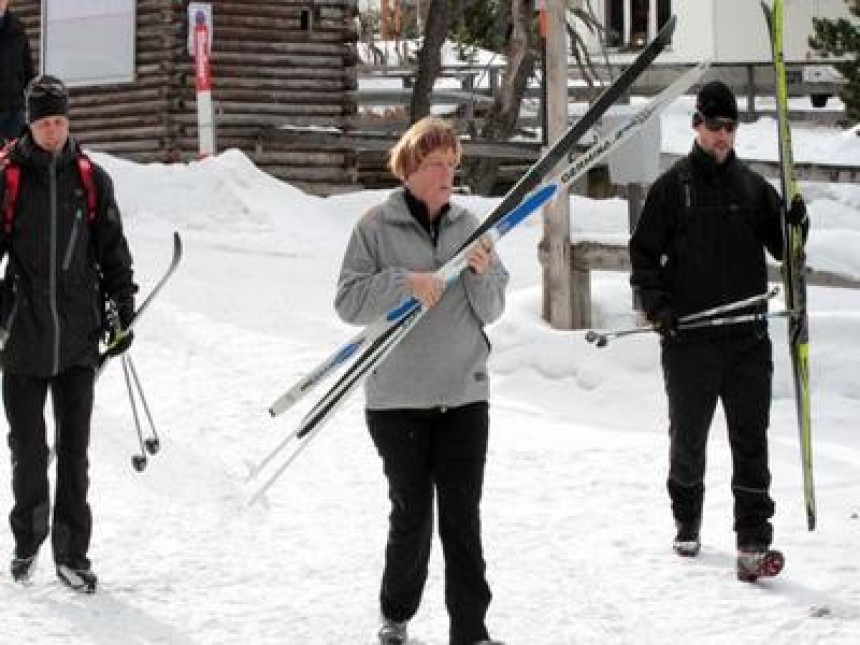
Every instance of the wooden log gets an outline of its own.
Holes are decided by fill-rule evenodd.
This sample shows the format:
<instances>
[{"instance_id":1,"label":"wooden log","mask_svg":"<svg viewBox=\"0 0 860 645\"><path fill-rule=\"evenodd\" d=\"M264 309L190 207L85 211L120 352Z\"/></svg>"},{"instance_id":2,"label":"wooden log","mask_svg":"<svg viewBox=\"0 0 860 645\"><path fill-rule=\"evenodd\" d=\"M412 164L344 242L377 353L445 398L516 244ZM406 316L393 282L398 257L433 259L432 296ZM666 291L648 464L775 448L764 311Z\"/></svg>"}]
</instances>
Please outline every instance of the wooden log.
<instances>
[{"instance_id":1,"label":"wooden log","mask_svg":"<svg viewBox=\"0 0 860 645\"><path fill-rule=\"evenodd\" d=\"M122 101L126 103L136 102L138 103L159 101L168 99L169 93L169 88L165 87L151 87L153 88L129 89L121 93ZM70 106L74 108L88 108L116 100L116 97L106 96L100 93L89 92L91 93L80 93L70 98Z\"/></svg>"},{"instance_id":2,"label":"wooden log","mask_svg":"<svg viewBox=\"0 0 860 645\"><path fill-rule=\"evenodd\" d=\"M113 142L139 140L160 139L164 137L166 133L166 127L160 126L139 127L116 129L104 129L83 131L81 134L76 136L78 140L85 143L104 142Z\"/></svg>"},{"instance_id":3,"label":"wooden log","mask_svg":"<svg viewBox=\"0 0 860 645\"><path fill-rule=\"evenodd\" d=\"M166 102L153 103L111 104L104 104L83 109L73 106L70 111L70 116L72 123L73 130L78 118L88 118L97 121L106 122L116 118L133 116L137 116L147 112L167 114L168 103Z\"/></svg>"},{"instance_id":4,"label":"wooden log","mask_svg":"<svg viewBox=\"0 0 860 645\"><path fill-rule=\"evenodd\" d=\"M126 141L97 142L92 144L84 144L89 149L116 154L123 154L136 151L151 151L166 150L167 148L164 142L157 140L152 139L148 140Z\"/></svg>"},{"instance_id":5,"label":"wooden log","mask_svg":"<svg viewBox=\"0 0 860 645\"><path fill-rule=\"evenodd\" d=\"M280 115L286 117L321 116L337 117L343 115L343 106L339 104L325 105L316 104L312 105L302 104L253 104L245 102L236 102L216 100L216 122L220 120L222 114L244 115L267 114ZM182 112L194 112L196 108L196 101L192 100L175 99L172 103Z\"/></svg>"},{"instance_id":6,"label":"wooden log","mask_svg":"<svg viewBox=\"0 0 860 645\"><path fill-rule=\"evenodd\" d=\"M343 118L328 116L287 115L271 114L263 115L255 113L222 114L218 115L217 123L219 128L223 125L239 125L261 127L277 127L287 125L306 127L312 126L319 127L337 127L343 124ZM171 119L178 125L196 125L196 117L184 112L171 112Z\"/></svg>"},{"instance_id":7,"label":"wooden log","mask_svg":"<svg viewBox=\"0 0 860 645\"><path fill-rule=\"evenodd\" d=\"M104 119L97 115L93 115L87 112L74 116L70 126L73 131L78 130L96 130L107 127L115 129L122 129L143 126L165 125L166 121L166 114L159 114L157 111L153 112L138 110L135 114L123 116L116 116L109 119Z\"/></svg>"}]
</instances>

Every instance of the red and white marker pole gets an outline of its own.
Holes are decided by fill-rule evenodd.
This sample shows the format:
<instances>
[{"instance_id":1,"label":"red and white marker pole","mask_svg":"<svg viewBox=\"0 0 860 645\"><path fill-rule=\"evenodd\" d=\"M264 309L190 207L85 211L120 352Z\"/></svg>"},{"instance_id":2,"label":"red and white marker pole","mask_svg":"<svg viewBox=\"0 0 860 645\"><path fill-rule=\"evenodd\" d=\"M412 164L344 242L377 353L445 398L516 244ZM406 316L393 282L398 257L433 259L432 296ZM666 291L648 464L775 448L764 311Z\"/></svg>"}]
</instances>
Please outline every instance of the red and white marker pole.
<instances>
[{"instance_id":1,"label":"red and white marker pole","mask_svg":"<svg viewBox=\"0 0 860 645\"><path fill-rule=\"evenodd\" d=\"M194 45L195 73L195 80L198 126L199 154L203 157L215 154L215 131L211 89L210 55L208 30L205 20L205 16L202 12L198 12L195 18L193 41Z\"/></svg>"}]
</instances>

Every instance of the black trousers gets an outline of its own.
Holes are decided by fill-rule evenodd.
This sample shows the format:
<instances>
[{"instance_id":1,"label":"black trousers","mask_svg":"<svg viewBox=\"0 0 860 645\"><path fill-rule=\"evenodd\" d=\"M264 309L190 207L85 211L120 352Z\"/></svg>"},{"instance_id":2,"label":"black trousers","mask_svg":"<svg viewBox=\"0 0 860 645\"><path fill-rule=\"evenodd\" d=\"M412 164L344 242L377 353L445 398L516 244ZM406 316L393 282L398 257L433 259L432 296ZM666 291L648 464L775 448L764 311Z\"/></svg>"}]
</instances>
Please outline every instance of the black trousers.
<instances>
[{"instance_id":1,"label":"black trousers","mask_svg":"<svg viewBox=\"0 0 860 645\"><path fill-rule=\"evenodd\" d=\"M8 373L3 373L3 399L10 429L9 444L11 451L14 504L10 517L17 558L35 555L48 534L50 503L48 473L48 453L44 414L47 392L51 391L55 422L57 469L53 517L52 544L55 561L82 568L90 566L87 557L93 521L87 499L89 485L87 452L89 442L95 373L91 367L73 367L49 379Z\"/></svg>"},{"instance_id":2,"label":"black trousers","mask_svg":"<svg viewBox=\"0 0 860 645\"><path fill-rule=\"evenodd\" d=\"M380 594L382 614L389 619L403 621L412 618L418 609L426 579L432 539L434 489L438 499L439 529L445 561L445 598L450 620L450 645L467 645L488 638L485 619L491 596L485 573L480 524L480 506L488 439L488 404L483 402L455 408L418 410L404 409L366 412L368 427L384 466L391 503L388 539Z\"/></svg>"},{"instance_id":3,"label":"black trousers","mask_svg":"<svg viewBox=\"0 0 860 645\"><path fill-rule=\"evenodd\" d=\"M684 523L700 522L702 513L708 432L719 399L722 403L726 418L733 463L732 490L734 498L734 526L738 547L768 547L772 540L772 526L768 520L774 515L774 504L769 494L771 478L768 465L767 433L771 400L772 350L769 338L752 335L708 341L664 344L662 354L664 377L669 404L670 436L670 467L667 485L676 521Z\"/></svg>"}]
</instances>

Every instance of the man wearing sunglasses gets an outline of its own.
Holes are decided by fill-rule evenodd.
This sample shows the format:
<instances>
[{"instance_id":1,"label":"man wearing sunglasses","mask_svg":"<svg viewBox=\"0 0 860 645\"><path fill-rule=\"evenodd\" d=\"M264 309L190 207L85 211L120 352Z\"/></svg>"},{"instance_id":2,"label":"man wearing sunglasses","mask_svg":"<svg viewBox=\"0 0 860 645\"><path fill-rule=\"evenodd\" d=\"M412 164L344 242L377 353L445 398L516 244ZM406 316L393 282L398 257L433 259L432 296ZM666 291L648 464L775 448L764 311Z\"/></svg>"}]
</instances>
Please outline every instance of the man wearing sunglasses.
<instances>
[{"instance_id":1,"label":"man wearing sunglasses","mask_svg":"<svg viewBox=\"0 0 860 645\"><path fill-rule=\"evenodd\" d=\"M0 0L0 146L5 140L17 138L25 126L24 107L24 88L35 75L28 36L20 19L9 10L10 0Z\"/></svg>"},{"instance_id":2,"label":"man wearing sunglasses","mask_svg":"<svg viewBox=\"0 0 860 645\"><path fill-rule=\"evenodd\" d=\"M770 482L767 434L771 401L772 353L765 321L681 331L676 326L679 317L765 293L768 286L765 249L778 261L782 258L781 200L774 187L736 158L734 146L738 123L737 102L731 89L719 80L705 84L697 96L692 125L695 135L692 151L659 178L650 189L640 218L629 245L632 268L631 282L647 317L661 335L661 358L669 408L670 461L667 486L677 531L673 547L677 555L692 557L700 551L707 436L718 401L723 403L733 462L734 529L736 534L738 578L747 581L780 572L783 556L771 550L774 503L769 495ZM802 200L791 207L788 220L808 226ZM739 314L764 312L766 303L735 312Z\"/></svg>"},{"instance_id":3,"label":"man wearing sunglasses","mask_svg":"<svg viewBox=\"0 0 860 645\"><path fill-rule=\"evenodd\" d=\"M7 336L2 352L2 395L9 427L14 504L9 518L16 547L10 566L12 578L18 583L30 583L40 548L49 535L58 577L76 591L95 592L97 580L87 557L93 521L88 501L88 451L96 365L103 325L104 297L114 301L123 330L133 317L136 287L132 278L132 262L109 175L83 156L79 146L69 135L69 97L62 81L46 74L32 80L26 91L28 129L9 152L0 183L0 204L4 204L0 234L0 258L8 258L0 295L0 327ZM44 408L49 390L52 397L57 465L53 514L50 510L49 465ZM14 193L14 209L9 210L9 194Z\"/></svg>"}]
</instances>

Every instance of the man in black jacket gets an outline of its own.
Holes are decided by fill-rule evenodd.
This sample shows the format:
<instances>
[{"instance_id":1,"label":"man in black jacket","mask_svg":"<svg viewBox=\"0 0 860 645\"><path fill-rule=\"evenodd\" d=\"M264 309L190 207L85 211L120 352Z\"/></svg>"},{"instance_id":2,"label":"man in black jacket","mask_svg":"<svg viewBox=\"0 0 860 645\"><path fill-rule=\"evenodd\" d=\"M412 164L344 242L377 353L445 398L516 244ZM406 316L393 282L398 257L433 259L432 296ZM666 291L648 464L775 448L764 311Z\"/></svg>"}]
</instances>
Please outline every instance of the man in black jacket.
<instances>
[{"instance_id":1,"label":"man in black jacket","mask_svg":"<svg viewBox=\"0 0 860 645\"><path fill-rule=\"evenodd\" d=\"M25 30L20 20L8 8L12 0L0 0L0 145L4 140L17 138L25 126L24 107L24 90L28 82L35 76L29 41Z\"/></svg>"},{"instance_id":2,"label":"man in black jacket","mask_svg":"<svg viewBox=\"0 0 860 645\"><path fill-rule=\"evenodd\" d=\"M16 547L10 570L15 581L29 582L39 549L49 532L48 454L44 408L47 392L51 391L56 435L57 474L51 538L58 577L74 589L93 592L97 582L87 557L92 521L88 501L88 450L95 375L106 299L115 303L122 329L127 327L133 316L135 287L131 259L109 175L93 163L91 177L96 199L94 209L78 160L81 148L69 136L68 95L62 82L50 76L38 76L27 88L28 130L13 147L5 173L17 167L19 185L12 218L5 211L0 236L0 257L9 256L0 301L0 326L8 336L2 351L3 398L10 430L14 506L9 517ZM131 340L130 331L115 349L126 350ZM4 203L8 179L0 183L0 203Z\"/></svg>"},{"instance_id":3,"label":"man in black jacket","mask_svg":"<svg viewBox=\"0 0 860 645\"><path fill-rule=\"evenodd\" d=\"M779 573L783 556L771 550L774 504L769 494L770 481L767 435L771 400L772 356L766 323L762 322L681 331L676 328L679 317L767 292L766 248L775 259L782 258L781 200L773 187L736 158L733 146L739 117L735 97L726 85L716 80L704 86L697 97L693 126L697 134L692 152L661 176L650 189L638 224L629 245L632 268L631 281L645 313L662 337L662 364L669 405L670 465L667 485L677 530L674 548L679 555L694 556L699 553L707 438L717 401L721 399L727 423L733 462L734 527L738 551L738 576L744 580ZM789 214L793 221L806 221L802 201ZM765 304L734 312L739 314L765 311Z\"/></svg>"}]
</instances>

